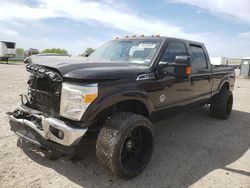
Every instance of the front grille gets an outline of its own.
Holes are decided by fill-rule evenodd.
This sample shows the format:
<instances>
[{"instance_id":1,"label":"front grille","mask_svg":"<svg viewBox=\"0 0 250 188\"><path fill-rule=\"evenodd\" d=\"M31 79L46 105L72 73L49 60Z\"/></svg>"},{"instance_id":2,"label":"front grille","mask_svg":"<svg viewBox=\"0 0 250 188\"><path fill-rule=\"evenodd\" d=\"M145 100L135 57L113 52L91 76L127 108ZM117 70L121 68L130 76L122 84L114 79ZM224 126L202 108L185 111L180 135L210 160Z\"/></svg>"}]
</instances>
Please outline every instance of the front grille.
<instances>
[{"instance_id":1,"label":"front grille","mask_svg":"<svg viewBox=\"0 0 250 188\"><path fill-rule=\"evenodd\" d=\"M44 67L36 65L30 64L29 63L26 67L27 71L31 73L28 82L29 87L28 89L28 93L29 99L28 104L31 108L42 111L43 112L49 115L51 115L55 116L59 113L60 103L61 86L62 82L62 77L57 73Z\"/></svg>"}]
</instances>

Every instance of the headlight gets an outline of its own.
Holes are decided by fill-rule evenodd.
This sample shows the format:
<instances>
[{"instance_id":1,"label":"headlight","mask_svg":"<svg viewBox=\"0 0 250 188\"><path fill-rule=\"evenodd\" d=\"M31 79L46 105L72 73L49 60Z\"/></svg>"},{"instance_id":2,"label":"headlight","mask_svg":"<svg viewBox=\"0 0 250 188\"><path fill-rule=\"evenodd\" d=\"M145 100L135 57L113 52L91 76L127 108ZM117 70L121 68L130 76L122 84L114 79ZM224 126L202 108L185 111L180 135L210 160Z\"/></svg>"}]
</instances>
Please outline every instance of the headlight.
<instances>
[{"instance_id":1,"label":"headlight","mask_svg":"<svg viewBox=\"0 0 250 188\"><path fill-rule=\"evenodd\" d=\"M84 85L84 86L75 85L67 83L63 83L62 86L61 98L60 105L60 115L69 119L79 121L83 115L87 108L94 100L97 97L98 93L98 88L97 84Z\"/></svg>"}]
</instances>

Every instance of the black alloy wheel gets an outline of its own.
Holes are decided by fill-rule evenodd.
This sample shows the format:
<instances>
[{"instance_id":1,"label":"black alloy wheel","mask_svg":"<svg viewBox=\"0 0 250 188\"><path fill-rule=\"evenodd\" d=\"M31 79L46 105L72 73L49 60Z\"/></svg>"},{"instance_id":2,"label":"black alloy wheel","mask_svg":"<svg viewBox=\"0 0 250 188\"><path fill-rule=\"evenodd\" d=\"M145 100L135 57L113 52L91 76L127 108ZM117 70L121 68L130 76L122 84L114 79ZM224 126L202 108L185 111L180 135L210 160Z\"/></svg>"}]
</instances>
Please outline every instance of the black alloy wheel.
<instances>
[{"instance_id":1,"label":"black alloy wheel","mask_svg":"<svg viewBox=\"0 0 250 188\"><path fill-rule=\"evenodd\" d=\"M99 134L97 139L96 150L97 158L100 163L114 174L120 177L125 179L129 179L134 177L140 173L146 167L150 160L152 154L154 143L154 134L153 127L150 121L144 117L140 115L127 112L121 112L116 114L107 121L101 130Z\"/></svg>"}]
</instances>

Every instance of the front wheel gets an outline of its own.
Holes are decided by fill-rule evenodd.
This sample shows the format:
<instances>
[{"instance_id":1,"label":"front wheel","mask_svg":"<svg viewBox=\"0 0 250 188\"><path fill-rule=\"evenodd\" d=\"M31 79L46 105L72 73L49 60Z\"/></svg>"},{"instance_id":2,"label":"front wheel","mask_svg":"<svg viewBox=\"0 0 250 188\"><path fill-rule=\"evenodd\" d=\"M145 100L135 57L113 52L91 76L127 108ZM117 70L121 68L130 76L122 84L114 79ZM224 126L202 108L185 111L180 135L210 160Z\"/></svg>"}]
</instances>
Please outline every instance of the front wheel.
<instances>
[{"instance_id":1,"label":"front wheel","mask_svg":"<svg viewBox=\"0 0 250 188\"><path fill-rule=\"evenodd\" d=\"M127 112L121 112L114 115L108 120L106 122L102 129L101 129L97 139L96 152L97 158L100 164L110 170L113 174L125 179L129 179L134 177L140 173L146 166L150 160L152 154L154 142L154 134L153 127L150 121L144 117L140 115Z\"/></svg>"}]
</instances>

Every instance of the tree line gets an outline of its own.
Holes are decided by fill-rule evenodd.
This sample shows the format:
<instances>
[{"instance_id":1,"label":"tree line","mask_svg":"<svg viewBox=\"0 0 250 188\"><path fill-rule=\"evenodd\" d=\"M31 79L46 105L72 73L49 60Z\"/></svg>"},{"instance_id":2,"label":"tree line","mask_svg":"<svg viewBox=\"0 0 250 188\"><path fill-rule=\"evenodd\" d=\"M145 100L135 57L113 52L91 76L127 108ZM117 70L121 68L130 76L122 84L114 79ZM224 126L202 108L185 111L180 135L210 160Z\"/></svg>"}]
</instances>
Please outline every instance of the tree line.
<instances>
[{"instance_id":1,"label":"tree line","mask_svg":"<svg viewBox=\"0 0 250 188\"><path fill-rule=\"evenodd\" d=\"M39 52L40 54L49 53L54 53L62 55L69 55L68 51L64 49L56 48L51 48L49 49L45 49ZM83 56L87 56L94 52L96 50L90 47L88 48L87 48L80 54L78 55ZM26 51L22 48L17 48L16 51L16 55L19 56L23 56L25 52Z\"/></svg>"}]
</instances>

